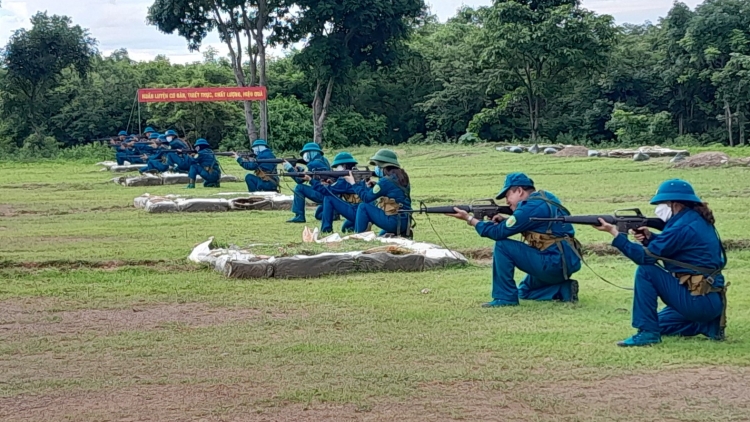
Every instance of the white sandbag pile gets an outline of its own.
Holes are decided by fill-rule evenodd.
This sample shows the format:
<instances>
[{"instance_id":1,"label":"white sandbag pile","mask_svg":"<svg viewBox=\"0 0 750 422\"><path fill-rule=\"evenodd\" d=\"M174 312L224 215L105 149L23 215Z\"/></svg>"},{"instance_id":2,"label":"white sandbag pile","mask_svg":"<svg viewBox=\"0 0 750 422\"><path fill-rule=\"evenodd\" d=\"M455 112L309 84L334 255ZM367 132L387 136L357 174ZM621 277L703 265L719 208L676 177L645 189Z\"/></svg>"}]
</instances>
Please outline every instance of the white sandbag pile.
<instances>
[{"instance_id":1,"label":"white sandbag pile","mask_svg":"<svg viewBox=\"0 0 750 422\"><path fill-rule=\"evenodd\" d=\"M137 176L122 176L111 179L112 181L123 186L132 187L153 186L166 185L185 184L189 183L188 174L180 173L164 172L166 173L156 174L145 173ZM235 176L227 174L222 174L220 182L236 182L241 181ZM199 175L196 180L196 183L201 183L204 181Z\"/></svg>"},{"instance_id":2,"label":"white sandbag pile","mask_svg":"<svg viewBox=\"0 0 750 422\"><path fill-rule=\"evenodd\" d=\"M249 250L236 248L228 249L211 249L213 237L195 247L187 259L193 262L207 264L228 277L245 279L258 278L302 278L319 277L327 275L360 272L395 271L414 272L465 264L469 261L460 253L434 245L400 238L389 238L377 237L373 231L331 240L316 240L317 243L355 239L371 242L381 242L387 245L363 251L324 253L313 255L297 255L289 257L276 257L256 255Z\"/></svg>"},{"instance_id":3,"label":"white sandbag pile","mask_svg":"<svg viewBox=\"0 0 750 422\"><path fill-rule=\"evenodd\" d=\"M678 155L689 156L689 151L685 150L674 150L676 149L664 148L656 145L654 146L643 146L636 149L618 149L612 150L606 153L606 156L612 158L633 158L639 154L646 155L651 158L658 157L673 157Z\"/></svg>"},{"instance_id":4,"label":"white sandbag pile","mask_svg":"<svg viewBox=\"0 0 750 422\"><path fill-rule=\"evenodd\" d=\"M134 172L145 166L147 164L131 164L126 161L127 164L122 165L118 165L116 161L102 161L95 164L103 167L99 171L108 171L116 173Z\"/></svg>"},{"instance_id":5,"label":"white sandbag pile","mask_svg":"<svg viewBox=\"0 0 750 422\"><path fill-rule=\"evenodd\" d=\"M293 202L293 196L270 192L263 192L241 193L222 193L200 198L176 195L153 195L146 193L134 199L134 207L153 213L176 212L214 212L256 210L290 210Z\"/></svg>"}]
</instances>

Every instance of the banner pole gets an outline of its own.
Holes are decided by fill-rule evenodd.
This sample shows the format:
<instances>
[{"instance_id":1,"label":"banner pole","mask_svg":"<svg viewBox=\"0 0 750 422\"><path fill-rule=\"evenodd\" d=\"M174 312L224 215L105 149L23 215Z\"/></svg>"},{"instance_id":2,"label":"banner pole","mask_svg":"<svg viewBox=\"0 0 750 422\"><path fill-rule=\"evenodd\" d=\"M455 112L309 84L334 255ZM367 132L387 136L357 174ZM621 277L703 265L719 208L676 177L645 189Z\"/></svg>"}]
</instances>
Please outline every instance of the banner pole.
<instances>
[{"instance_id":1,"label":"banner pole","mask_svg":"<svg viewBox=\"0 0 750 422\"><path fill-rule=\"evenodd\" d=\"M139 135L142 134L141 114L141 112L140 101L138 101L138 119L139 131Z\"/></svg>"}]
</instances>

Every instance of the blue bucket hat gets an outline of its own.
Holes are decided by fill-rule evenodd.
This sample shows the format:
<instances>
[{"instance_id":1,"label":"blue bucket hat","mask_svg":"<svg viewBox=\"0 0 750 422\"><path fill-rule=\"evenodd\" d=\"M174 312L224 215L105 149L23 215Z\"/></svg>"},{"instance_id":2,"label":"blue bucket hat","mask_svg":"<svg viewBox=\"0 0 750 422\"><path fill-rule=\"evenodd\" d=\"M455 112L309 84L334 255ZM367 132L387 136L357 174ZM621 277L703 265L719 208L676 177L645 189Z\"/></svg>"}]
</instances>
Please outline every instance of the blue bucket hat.
<instances>
[{"instance_id":1,"label":"blue bucket hat","mask_svg":"<svg viewBox=\"0 0 750 422\"><path fill-rule=\"evenodd\" d=\"M323 154L323 152L318 144L314 142L309 142L311 143L306 143L303 147L301 151L301 153L310 152L318 152L322 154Z\"/></svg>"},{"instance_id":2,"label":"blue bucket hat","mask_svg":"<svg viewBox=\"0 0 750 422\"><path fill-rule=\"evenodd\" d=\"M159 134L155 132L151 132L149 136L149 139L157 139L159 138Z\"/></svg>"},{"instance_id":3,"label":"blue bucket hat","mask_svg":"<svg viewBox=\"0 0 750 422\"><path fill-rule=\"evenodd\" d=\"M504 199L509 189L513 187L534 187L534 183L532 179L531 179L523 173L517 172L509 173L506 177L504 185L502 189L496 197L496 199Z\"/></svg>"},{"instance_id":4,"label":"blue bucket hat","mask_svg":"<svg viewBox=\"0 0 750 422\"><path fill-rule=\"evenodd\" d=\"M347 164L359 164L350 153L345 151L339 153L335 156L332 164L330 165L335 166Z\"/></svg>"},{"instance_id":5,"label":"blue bucket hat","mask_svg":"<svg viewBox=\"0 0 750 422\"><path fill-rule=\"evenodd\" d=\"M120 131L118 134L118 136L126 136L128 135L127 132L123 130L124 131Z\"/></svg>"},{"instance_id":6,"label":"blue bucket hat","mask_svg":"<svg viewBox=\"0 0 750 422\"><path fill-rule=\"evenodd\" d=\"M167 130L165 134L165 136L178 136L176 132L173 130Z\"/></svg>"},{"instance_id":7,"label":"blue bucket hat","mask_svg":"<svg viewBox=\"0 0 750 422\"><path fill-rule=\"evenodd\" d=\"M703 201L696 195L692 186L687 181L680 179L671 179L663 182L659 187L655 195L650 202L651 205L656 205L663 202L672 201L681 201L699 203Z\"/></svg>"},{"instance_id":8,"label":"blue bucket hat","mask_svg":"<svg viewBox=\"0 0 750 422\"><path fill-rule=\"evenodd\" d=\"M165 135L159 135L158 138L161 143L169 143Z\"/></svg>"},{"instance_id":9,"label":"blue bucket hat","mask_svg":"<svg viewBox=\"0 0 750 422\"><path fill-rule=\"evenodd\" d=\"M268 147L268 145L266 141L262 139L256 139L251 146L251 148L253 147L260 146L264 146Z\"/></svg>"},{"instance_id":10,"label":"blue bucket hat","mask_svg":"<svg viewBox=\"0 0 750 422\"><path fill-rule=\"evenodd\" d=\"M155 130L151 127L146 127L145 131L144 129L144 134L151 133L151 132L155 132Z\"/></svg>"},{"instance_id":11,"label":"blue bucket hat","mask_svg":"<svg viewBox=\"0 0 750 422\"><path fill-rule=\"evenodd\" d=\"M195 146L201 146L210 147L210 144L203 138L199 138L194 145Z\"/></svg>"}]
</instances>

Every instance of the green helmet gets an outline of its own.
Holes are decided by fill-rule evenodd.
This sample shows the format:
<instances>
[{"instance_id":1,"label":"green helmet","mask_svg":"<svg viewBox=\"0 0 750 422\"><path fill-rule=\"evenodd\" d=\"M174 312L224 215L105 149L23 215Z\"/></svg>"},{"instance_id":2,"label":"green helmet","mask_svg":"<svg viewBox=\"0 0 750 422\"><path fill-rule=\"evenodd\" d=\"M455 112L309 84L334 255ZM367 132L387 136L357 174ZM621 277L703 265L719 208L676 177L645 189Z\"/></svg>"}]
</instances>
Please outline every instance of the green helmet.
<instances>
[{"instance_id":1,"label":"green helmet","mask_svg":"<svg viewBox=\"0 0 750 422\"><path fill-rule=\"evenodd\" d=\"M659 187L655 196L651 199L650 204L655 205L663 202L672 201L679 201L701 203L701 199L696 194L691 184L684 180L680 179L670 179L662 183Z\"/></svg>"},{"instance_id":2,"label":"green helmet","mask_svg":"<svg viewBox=\"0 0 750 422\"><path fill-rule=\"evenodd\" d=\"M370 165L375 165L379 167L392 167L401 168L401 167L398 161L396 153L390 150L386 149L380 149L375 155L371 157L370 161Z\"/></svg>"},{"instance_id":3,"label":"green helmet","mask_svg":"<svg viewBox=\"0 0 750 422\"><path fill-rule=\"evenodd\" d=\"M252 143L251 147L264 146L268 147L268 145L266 141L262 139L257 139Z\"/></svg>"},{"instance_id":4,"label":"green helmet","mask_svg":"<svg viewBox=\"0 0 750 422\"><path fill-rule=\"evenodd\" d=\"M334 158L332 165L334 167L339 165L350 164L359 164L350 153L345 151L337 154Z\"/></svg>"},{"instance_id":5,"label":"green helmet","mask_svg":"<svg viewBox=\"0 0 750 422\"><path fill-rule=\"evenodd\" d=\"M318 144L314 142L309 142L311 143L306 143L303 147L301 151L301 153L310 152L318 152L322 154L323 152Z\"/></svg>"}]
</instances>

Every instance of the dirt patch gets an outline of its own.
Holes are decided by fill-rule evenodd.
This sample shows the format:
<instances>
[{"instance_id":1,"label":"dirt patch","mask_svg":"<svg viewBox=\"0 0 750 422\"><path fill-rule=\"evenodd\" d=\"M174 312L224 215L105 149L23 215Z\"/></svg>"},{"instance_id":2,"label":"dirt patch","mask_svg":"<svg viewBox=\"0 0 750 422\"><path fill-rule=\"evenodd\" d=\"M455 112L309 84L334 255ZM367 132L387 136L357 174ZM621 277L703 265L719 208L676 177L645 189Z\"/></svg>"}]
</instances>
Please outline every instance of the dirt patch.
<instances>
[{"instance_id":1,"label":"dirt patch","mask_svg":"<svg viewBox=\"0 0 750 422\"><path fill-rule=\"evenodd\" d=\"M63 311L40 310L40 304L36 301L7 300L0 303L0 339L36 336L67 335L87 333L111 333L130 330L151 330L175 324L198 328L252 319L266 314L257 309L213 307L202 303L133 305L125 309L90 309Z\"/></svg>"},{"instance_id":2,"label":"dirt patch","mask_svg":"<svg viewBox=\"0 0 750 422\"><path fill-rule=\"evenodd\" d=\"M674 165L675 168L686 168L709 167L717 167L732 163L734 160L730 160L727 154L720 152L703 152L687 158L679 162Z\"/></svg>"},{"instance_id":3,"label":"dirt patch","mask_svg":"<svg viewBox=\"0 0 750 422\"><path fill-rule=\"evenodd\" d=\"M583 146L568 146L552 155L554 156L559 157L588 157L588 153L589 149Z\"/></svg>"},{"instance_id":4,"label":"dirt patch","mask_svg":"<svg viewBox=\"0 0 750 422\"><path fill-rule=\"evenodd\" d=\"M703 414L707 416L724 416L723 420L739 420L734 418L748 415L750 411L750 372L746 368L707 367L693 369L671 370L635 375L620 376L598 381L579 381L563 382L536 386L533 390L542 397L547 396L563 405L556 407L561 417L565 406L570 416L582 411L594 416L612 418L617 416L624 420L664 420L670 418L680 419Z\"/></svg>"},{"instance_id":5,"label":"dirt patch","mask_svg":"<svg viewBox=\"0 0 750 422\"><path fill-rule=\"evenodd\" d=\"M0 419L9 421L44 420L177 420L274 421L426 421L448 420L537 421L603 420L620 421L647 420L745 420L750 408L750 372L747 368L712 367L708 368L676 369L611 377L597 380L570 380L572 373L558 374L552 378L567 377L566 381L517 383L486 381L428 382L419 386L413 397L403 399L374 397L360 403L320 403L313 398L310 403L291 403L279 401L277 388L246 379L225 384L140 384L97 391L83 391L0 398Z\"/></svg>"},{"instance_id":6,"label":"dirt patch","mask_svg":"<svg viewBox=\"0 0 750 422\"><path fill-rule=\"evenodd\" d=\"M19 214L15 209L15 208L10 205L6 204L0 204L0 217L14 217L18 215Z\"/></svg>"},{"instance_id":7,"label":"dirt patch","mask_svg":"<svg viewBox=\"0 0 750 422\"><path fill-rule=\"evenodd\" d=\"M105 391L75 393L66 395L21 396L10 398L0 398L0 418L4 421L27 421L31 420L60 421L76 420L93 421L109 420L130 421L220 420L226 420L227 414L233 414L235 420L244 420L251 411L251 404L271 397L273 389L256 383L248 383L237 385L142 385Z\"/></svg>"},{"instance_id":8,"label":"dirt patch","mask_svg":"<svg viewBox=\"0 0 750 422\"><path fill-rule=\"evenodd\" d=\"M171 269L183 271L190 270L192 267L182 261L154 260L115 260L99 261L77 260L64 260L30 261L32 262L5 260L0 262L0 269L25 269L32 270L36 269L53 268L64 270L87 269L96 269L113 270L121 267L132 266L163 267L166 269Z\"/></svg>"}]
</instances>

